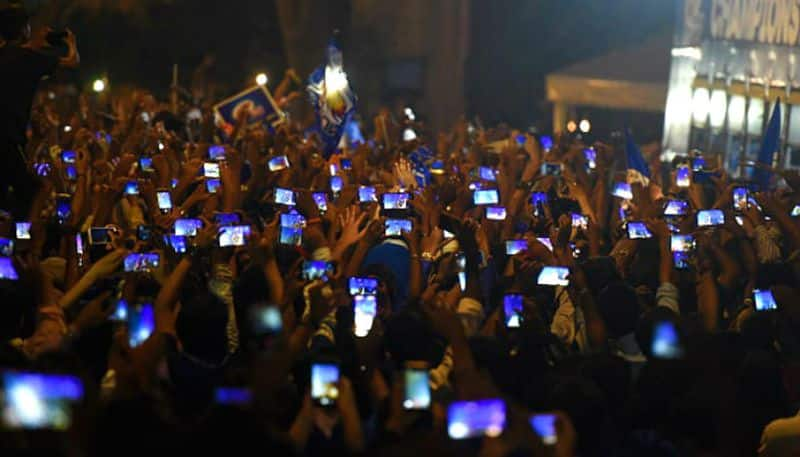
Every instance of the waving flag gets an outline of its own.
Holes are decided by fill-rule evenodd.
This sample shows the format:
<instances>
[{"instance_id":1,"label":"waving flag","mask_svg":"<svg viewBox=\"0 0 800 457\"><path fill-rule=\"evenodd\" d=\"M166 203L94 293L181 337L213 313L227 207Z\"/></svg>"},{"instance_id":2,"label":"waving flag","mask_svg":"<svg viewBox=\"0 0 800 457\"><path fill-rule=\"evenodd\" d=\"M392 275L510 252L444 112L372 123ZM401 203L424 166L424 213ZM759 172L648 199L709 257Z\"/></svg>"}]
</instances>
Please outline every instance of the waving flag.
<instances>
[{"instance_id":1,"label":"waving flag","mask_svg":"<svg viewBox=\"0 0 800 457\"><path fill-rule=\"evenodd\" d=\"M649 167L642 154L639 148L636 144L630 129L625 128L625 151L627 163L627 183L641 182L643 186L649 185L650 173Z\"/></svg>"},{"instance_id":2,"label":"waving flag","mask_svg":"<svg viewBox=\"0 0 800 457\"><path fill-rule=\"evenodd\" d=\"M763 138L757 160L757 164L772 168L775 151L778 151L780 144L781 116L780 99L777 99ZM754 181L763 189L769 188L772 174L770 170L760 167L756 167L754 174Z\"/></svg>"},{"instance_id":3,"label":"waving flag","mask_svg":"<svg viewBox=\"0 0 800 457\"><path fill-rule=\"evenodd\" d=\"M326 62L311 73L308 80L307 91L316 113L317 127L321 137L325 144L325 157L329 157L336 149L344 131L345 126L355 111L356 97L350 86L346 74L343 69L342 51L333 37L329 42L326 52Z\"/></svg>"}]
</instances>

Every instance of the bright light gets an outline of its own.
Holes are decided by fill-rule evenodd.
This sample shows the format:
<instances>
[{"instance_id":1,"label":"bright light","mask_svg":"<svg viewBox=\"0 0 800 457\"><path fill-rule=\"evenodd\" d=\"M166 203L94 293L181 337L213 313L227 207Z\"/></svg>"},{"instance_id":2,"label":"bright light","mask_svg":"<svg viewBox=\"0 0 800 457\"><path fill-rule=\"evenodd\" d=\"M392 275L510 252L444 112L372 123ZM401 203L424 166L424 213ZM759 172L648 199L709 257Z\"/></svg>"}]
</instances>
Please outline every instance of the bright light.
<instances>
[{"instance_id":1,"label":"bright light","mask_svg":"<svg viewBox=\"0 0 800 457\"><path fill-rule=\"evenodd\" d=\"M697 88L693 94L692 103L692 114L694 122L701 125L705 124L709 112L710 98L708 89L704 88Z\"/></svg>"},{"instance_id":2,"label":"bright light","mask_svg":"<svg viewBox=\"0 0 800 457\"><path fill-rule=\"evenodd\" d=\"M105 81L101 79L98 79L93 82L93 86L92 87L95 92L100 93L104 91L106 87Z\"/></svg>"},{"instance_id":3,"label":"bright light","mask_svg":"<svg viewBox=\"0 0 800 457\"><path fill-rule=\"evenodd\" d=\"M729 130L733 133L741 133L743 129L746 102L744 97L739 95L733 95L731 98L728 109L728 114Z\"/></svg>"},{"instance_id":4,"label":"bright light","mask_svg":"<svg viewBox=\"0 0 800 457\"><path fill-rule=\"evenodd\" d=\"M722 128L725 118L726 104L727 106L726 93L722 90L714 90L711 95L710 102L710 119L711 127L716 129Z\"/></svg>"},{"instance_id":5,"label":"bright light","mask_svg":"<svg viewBox=\"0 0 800 457\"><path fill-rule=\"evenodd\" d=\"M579 128L582 133L588 133L591 129L591 124L589 120L587 119L582 119L579 124Z\"/></svg>"},{"instance_id":6,"label":"bright light","mask_svg":"<svg viewBox=\"0 0 800 457\"><path fill-rule=\"evenodd\" d=\"M454 422L449 425L448 430L449 436L454 439L461 439L467 437L469 433L469 428L466 423L460 422Z\"/></svg>"},{"instance_id":7,"label":"bright light","mask_svg":"<svg viewBox=\"0 0 800 457\"><path fill-rule=\"evenodd\" d=\"M576 131L577 127L577 125L575 121L571 120L567 123L566 127L569 133L573 133Z\"/></svg>"},{"instance_id":8,"label":"bright light","mask_svg":"<svg viewBox=\"0 0 800 457\"><path fill-rule=\"evenodd\" d=\"M701 48L697 47L690 47L685 47L673 48L671 51L671 55L674 57L685 57L690 58L696 60L702 60L702 52Z\"/></svg>"},{"instance_id":9,"label":"bright light","mask_svg":"<svg viewBox=\"0 0 800 457\"><path fill-rule=\"evenodd\" d=\"M45 406L41 400L36 390L28 386L22 385L17 385L8 393L9 399L9 403L13 405L13 409L18 416L19 422L25 425L34 426L41 423L45 418Z\"/></svg>"},{"instance_id":10,"label":"bright light","mask_svg":"<svg viewBox=\"0 0 800 457\"><path fill-rule=\"evenodd\" d=\"M403 141L412 141L417 139L417 136L413 130L409 128L408 128L403 131Z\"/></svg>"},{"instance_id":11,"label":"bright light","mask_svg":"<svg viewBox=\"0 0 800 457\"><path fill-rule=\"evenodd\" d=\"M338 92L346 88L348 84L347 75L339 68L334 69L330 67L326 67L325 74L325 80L326 92L331 93Z\"/></svg>"},{"instance_id":12,"label":"bright light","mask_svg":"<svg viewBox=\"0 0 800 457\"><path fill-rule=\"evenodd\" d=\"M410 107L406 107L404 110L404 112L406 116L409 120L414 121L415 119L415 115L413 111Z\"/></svg>"},{"instance_id":13,"label":"bright light","mask_svg":"<svg viewBox=\"0 0 800 457\"><path fill-rule=\"evenodd\" d=\"M268 76L264 73L260 73L255 77L256 82L259 86L263 86L267 84L268 80Z\"/></svg>"},{"instance_id":14,"label":"bright light","mask_svg":"<svg viewBox=\"0 0 800 457\"><path fill-rule=\"evenodd\" d=\"M63 129L65 133L66 131L67 133L72 131L72 127L69 125L65 125Z\"/></svg>"}]
</instances>

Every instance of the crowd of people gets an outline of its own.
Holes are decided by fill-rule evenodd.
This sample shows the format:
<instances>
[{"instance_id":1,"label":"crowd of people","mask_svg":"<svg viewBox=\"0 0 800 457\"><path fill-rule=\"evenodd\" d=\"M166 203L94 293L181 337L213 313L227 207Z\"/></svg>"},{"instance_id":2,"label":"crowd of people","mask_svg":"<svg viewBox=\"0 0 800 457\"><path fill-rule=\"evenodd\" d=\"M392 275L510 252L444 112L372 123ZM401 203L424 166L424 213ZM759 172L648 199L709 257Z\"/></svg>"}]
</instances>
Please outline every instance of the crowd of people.
<instances>
[{"instance_id":1,"label":"crowd of people","mask_svg":"<svg viewBox=\"0 0 800 457\"><path fill-rule=\"evenodd\" d=\"M696 152L668 163L650 160L650 179L628 179L625 147L563 135L556 139L503 125L485 128L462 119L447 131L432 132L409 112L384 111L361 125L367 140L345 142L329 155L309 116L292 113L292 105L306 103L292 70L273 93L290 116L281 124L249 123L245 112L233 132L219 132L209 103L181 105L179 113L144 90L94 95L66 90L54 82L34 94L41 76L77 63L77 44L69 32L67 57L45 57L29 39L24 21L4 21L0 45L3 214L0 218L0 367L0 449L3 455L147 455L209 453L283 455L684 456L795 455L800 447L800 419L794 417L800 395L800 223L800 180L796 174L774 170L770 186L759 186L714 167L715 159Z\"/></svg>"}]
</instances>

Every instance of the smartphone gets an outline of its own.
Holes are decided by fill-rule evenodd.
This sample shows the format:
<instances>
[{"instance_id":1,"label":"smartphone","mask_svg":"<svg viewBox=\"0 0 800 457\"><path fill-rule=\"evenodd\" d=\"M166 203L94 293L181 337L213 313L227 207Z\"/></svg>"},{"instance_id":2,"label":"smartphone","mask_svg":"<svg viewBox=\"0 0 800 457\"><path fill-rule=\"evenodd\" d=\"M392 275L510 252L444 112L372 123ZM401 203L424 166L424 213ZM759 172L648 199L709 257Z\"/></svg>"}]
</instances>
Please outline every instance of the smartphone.
<instances>
[{"instance_id":1,"label":"smartphone","mask_svg":"<svg viewBox=\"0 0 800 457\"><path fill-rule=\"evenodd\" d=\"M692 235L672 234L670 240L670 246L671 252L692 252L695 248L695 241Z\"/></svg>"},{"instance_id":2,"label":"smartphone","mask_svg":"<svg viewBox=\"0 0 800 457\"><path fill-rule=\"evenodd\" d=\"M302 271L302 276L304 280L309 281L320 279L327 282L327 277L334 273L334 267L330 262L315 260L307 260L303 262Z\"/></svg>"},{"instance_id":3,"label":"smartphone","mask_svg":"<svg viewBox=\"0 0 800 457\"><path fill-rule=\"evenodd\" d=\"M280 244L292 246L299 246L302 241L302 228L286 227L282 226L280 232L279 240Z\"/></svg>"},{"instance_id":4,"label":"smartphone","mask_svg":"<svg viewBox=\"0 0 800 457\"><path fill-rule=\"evenodd\" d=\"M499 437L505 429L506 415L505 402L501 399L484 399L473 401L457 401L449 404L447 415L449 437L453 439L461 439L486 436L491 437Z\"/></svg>"},{"instance_id":5,"label":"smartphone","mask_svg":"<svg viewBox=\"0 0 800 457\"><path fill-rule=\"evenodd\" d=\"M150 272L153 270L158 268L160 261L160 257L158 253L152 252L154 253L131 253L125 257L123 263L125 272Z\"/></svg>"},{"instance_id":6,"label":"smartphone","mask_svg":"<svg viewBox=\"0 0 800 457\"><path fill-rule=\"evenodd\" d=\"M225 160L225 150L224 146L220 145L210 145L208 151L209 160L216 161Z\"/></svg>"},{"instance_id":7,"label":"smartphone","mask_svg":"<svg viewBox=\"0 0 800 457\"><path fill-rule=\"evenodd\" d=\"M268 167L270 172L280 171L289 168L290 164L287 156L282 155L271 158L268 163Z\"/></svg>"},{"instance_id":8,"label":"smartphone","mask_svg":"<svg viewBox=\"0 0 800 457\"><path fill-rule=\"evenodd\" d=\"M126 323L128 319L128 313L129 307L127 303L124 299L119 299L114 306L114 310L108 319L113 322L122 323Z\"/></svg>"},{"instance_id":9,"label":"smartphone","mask_svg":"<svg viewBox=\"0 0 800 457\"><path fill-rule=\"evenodd\" d=\"M459 284L459 288L463 293L466 289L466 258L463 252L457 252L455 256L456 260L456 265L458 270L457 277Z\"/></svg>"},{"instance_id":10,"label":"smartphone","mask_svg":"<svg viewBox=\"0 0 800 457\"><path fill-rule=\"evenodd\" d=\"M330 165L329 163L329 173L331 177L335 176L339 176L339 165L335 163L331 163Z\"/></svg>"},{"instance_id":11,"label":"smartphone","mask_svg":"<svg viewBox=\"0 0 800 457\"><path fill-rule=\"evenodd\" d=\"M203 175L207 178L220 178L220 168L219 163L213 162L205 162L203 165Z\"/></svg>"},{"instance_id":12,"label":"smartphone","mask_svg":"<svg viewBox=\"0 0 800 457\"><path fill-rule=\"evenodd\" d=\"M17 240L31 240L30 228L31 230L31 222L17 222L15 225L15 232Z\"/></svg>"},{"instance_id":13,"label":"smartphone","mask_svg":"<svg viewBox=\"0 0 800 457\"><path fill-rule=\"evenodd\" d=\"M232 226L226 226L220 227L218 240L219 244L219 247L234 247L246 245L247 240L251 235L251 227L248 225L236 225Z\"/></svg>"},{"instance_id":14,"label":"smartphone","mask_svg":"<svg viewBox=\"0 0 800 457\"><path fill-rule=\"evenodd\" d=\"M633 198L632 190L630 184L626 182L617 182L612 193L615 196L627 200L632 200Z\"/></svg>"},{"instance_id":15,"label":"smartphone","mask_svg":"<svg viewBox=\"0 0 800 457\"><path fill-rule=\"evenodd\" d=\"M541 174L545 176L560 176L562 172L563 166L560 162L544 162L541 166Z\"/></svg>"},{"instance_id":16,"label":"smartphone","mask_svg":"<svg viewBox=\"0 0 800 457\"><path fill-rule=\"evenodd\" d=\"M312 198L316 205L318 210L323 213L328 210L327 201L327 194L324 192L312 192Z\"/></svg>"},{"instance_id":17,"label":"smartphone","mask_svg":"<svg viewBox=\"0 0 800 457\"><path fill-rule=\"evenodd\" d=\"M527 240L523 239L516 239L512 240L505 240L506 252L507 255L515 255L521 252L527 251Z\"/></svg>"},{"instance_id":18,"label":"smartphone","mask_svg":"<svg viewBox=\"0 0 800 457\"><path fill-rule=\"evenodd\" d=\"M541 285L556 286L558 285L563 286L569 286L569 270L567 267L557 266L544 266L538 276L537 284Z\"/></svg>"},{"instance_id":19,"label":"smartphone","mask_svg":"<svg viewBox=\"0 0 800 457\"><path fill-rule=\"evenodd\" d=\"M505 323L507 328L519 328L522 320L523 304L523 297L519 294L505 294L503 300Z\"/></svg>"},{"instance_id":20,"label":"smartphone","mask_svg":"<svg viewBox=\"0 0 800 457\"><path fill-rule=\"evenodd\" d=\"M72 406L83 399L84 389L81 380L75 376L56 374L48 374L29 372L8 372L3 373L3 390L0 396L0 407L3 413L2 418L3 428L10 429L29 429L40 430L44 429L61 431L66 430L72 425Z\"/></svg>"},{"instance_id":21,"label":"smartphone","mask_svg":"<svg viewBox=\"0 0 800 457\"><path fill-rule=\"evenodd\" d=\"M214 403L218 405L233 406L241 406L250 404L252 400L252 394L251 389L234 387L217 387L214 391Z\"/></svg>"},{"instance_id":22,"label":"smartphone","mask_svg":"<svg viewBox=\"0 0 800 457\"><path fill-rule=\"evenodd\" d=\"M369 186L360 186L358 190L358 195L360 204L361 203L374 202L378 201L375 187Z\"/></svg>"},{"instance_id":23,"label":"smartphone","mask_svg":"<svg viewBox=\"0 0 800 457\"><path fill-rule=\"evenodd\" d=\"M684 200L668 200L663 211L663 215L668 216L682 216L687 214L688 210L688 202Z\"/></svg>"},{"instance_id":24,"label":"smartphone","mask_svg":"<svg viewBox=\"0 0 800 457\"><path fill-rule=\"evenodd\" d=\"M686 188L690 186L689 167L686 165L679 165L676 172L676 185L679 187Z\"/></svg>"},{"instance_id":25,"label":"smartphone","mask_svg":"<svg viewBox=\"0 0 800 457\"><path fill-rule=\"evenodd\" d=\"M543 192L533 192L531 195L531 204L535 206L540 204L542 205L547 204L548 200L548 196L547 193Z\"/></svg>"},{"instance_id":26,"label":"smartphone","mask_svg":"<svg viewBox=\"0 0 800 457\"><path fill-rule=\"evenodd\" d=\"M505 220L507 216L506 208L501 206L486 206L486 219L498 221Z\"/></svg>"},{"instance_id":27,"label":"smartphone","mask_svg":"<svg viewBox=\"0 0 800 457\"><path fill-rule=\"evenodd\" d=\"M137 240L142 241L149 241L152 235L152 227L145 225L138 225L137 228Z\"/></svg>"},{"instance_id":28,"label":"smartphone","mask_svg":"<svg viewBox=\"0 0 800 457\"><path fill-rule=\"evenodd\" d=\"M353 295L354 319L354 334L358 337L366 337L371 329L377 312L377 297L374 295Z\"/></svg>"},{"instance_id":29,"label":"smartphone","mask_svg":"<svg viewBox=\"0 0 800 457\"><path fill-rule=\"evenodd\" d=\"M61 152L61 161L67 164L74 164L76 161L76 152L73 150L65 150Z\"/></svg>"},{"instance_id":30,"label":"smartphone","mask_svg":"<svg viewBox=\"0 0 800 457\"><path fill-rule=\"evenodd\" d=\"M127 324L128 322L129 343L132 348L138 346L148 339L155 329L154 309L151 303L145 303L138 306L129 308Z\"/></svg>"},{"instance_id":31,"label":"smartphone","mask_svg":"<svg viewBox=\"0 0 800 457\"><path fill-rule=\"evenodd\" d=\"M172 207L171 195L169 191L164 190L160 190L156 192L157 199L157 203L160 211L165 213L171 211Z\"/></svg>"},{"instance_id":32,"label":"smartphone","mask_svg":"<svg viewBox=\"0 0 800 457\"><path fill-rule=\"evenodd\" d=\"M553 248L551 240L547 237L537 237L536 239L542 244L546 247L552 252L553 252Z\"/></svg>"},{"instance_id":33,"label":"smartphone","mask_svg":"<svg viewBox=\"0 0 800 457\"><path fill-rule=\"evenodd\" d=\"M182 254L187 252L187 239L185 236L170 234L168 235L164 235L165 243L172 248L175 253Z\"/></svg>"},{"instance_id":34,"label":"smartphone","mask_svg":"<svg viewBox=\"0 0 800 457\"><path fill-rule=\"evenodd\" d=\"M71 199L72 197L68 194L57 194L55 198L56 214L57 219L61 222L65 221L70 217L71 213Z\"/></svg>"},{"instance_id":35,"label":"smartphone","mask_svg":"<svg viewBox=\"0 0 800 457\"><path fill-rule=\"evenodd\" d=\"M665 359L673 359L680 358L684 352L681 345L678 331L673 322L667 321L660 321L655 324L651 344L651 351L654 357Z\"/></svg>"},{"instance_id":36,"label":"smartphone","mask_svg":"<svg viewBox=\"0 0 800 457\"><path fill-rule=\"evenodd\" d=\"M302 228L306 226L306 220L304 216L295 211L289 213L285 213L280 215L280 227Z\"/></svg>"},{"instance_id":37,"label":"smartphone","mask_svg":"<svg viewBox=\"0 0 800 457\"><path fill-rule=\"evenodd\" d=\"M330 180L330 184L331 192L335 195L342 191L343 185L343 181L341 177L339 176L331 176Z\"/></svg>"},{"instance_id":38,"label":"smartphone","mask_svg":"<svg viewBox=\"0 0 800 457\"><path fill-rule=\"evenodd\" d=\"M138 182L134 180L131 180L126 183L124 187L124 194L127 195L139 195L139 189Z\"/></svg>"},{"instance_id":39,"label":"smartphone","mask_svg":"<svg viewBox=\"0 0 800 457\"><path fill-rule=\"evenodd\" d=\"M762 290L757 289L753 290L753 295L755 306L756 311L760 311L771 310L777 309L777 304L775 300L771 290L767 289Z\"/></svg>"},{"instance_id":40,"label":"smartphone","mask_svg":"<svg viewBox=\"0 0 800 457\"><path fill-rule=\"evenodd\" d=\"M311 397L314 402L321 406L329 406L334 404L338 398L339 366L332 363L313 363L311 367Z\"/></svg>"},{"instance_id":41,"label":"smartphone","mask_svg":"<svg viewBox=\"0 0 800 457\"><path fill-rule=\"evenodd\" d=\"M706 164L704 157L700 156L696 156L698 157L693 158L691 164L692 169L695 173L704 169Z\"/></svg>"},{"instance_id":42,"label":"smartphone","mask_svg":"<svg viewBox=\"0 0 800 457\"><path fill-rule=\"evenodd\" d=\"M490 167L481 166L478 168L478 172L480 179L487 181L496 181L496 171Z\"/></svg>"},{"instance_id":43,"label":"smartphone","mask_svg":"<svg viewBox=\"0 0 800 457\"><path fill-rule=\"evenodd\" d=\"M529 422L532 429L545 445L551 446L557 443L557 438L556 423L557 417L552 414L535 414L530 417Z\"/></svg>"},{"instance_id":44,"label":"smartphone","mask_svg":"<svg viewBox=\"0 0 800 457\"><path fill-rule=\"evenodd\" d=\"M140 157L139 160L139 166L142 172L153 172L155 171L152 164L152 158L150 157Z\"/></svg>"},{"instance_id":45,"label":"smartphone","mask_svg":"<svg viewBox=\"0 0 800 457\"><path fill-rule=\"evenodd\" d=\"M200 219L177 219L174 224L174 234L182 236L193 237L197 236L198 230L202 228L203 224Z\"/></svg>"},{"instance_id":46,"label":"smartphone","mask_svg":"<svg viewBox=\"0 0 800 457\"><path fill-rule=\"evenodd\" d=\"M697 227L716 226L724 224L724 214L721 210L713 209L711 210L704 210L698 211L697 216Z\"/></svg>"},{"instance_id":47,"label":"smartphone","mask_svg":"<svg viewBox=\"0 0 800 457\"><path fill-rule=\"evenodd\" d=\"M473 201L475 205L495 205L499 203L499 194L497 189L480 189L473 192Z\"/></svg>"},{"instance_id":48,"label":"smartphone","mask_svg":"<svg viewBox=\"0 0 800 457\"><path fill-rule=\"evenodd\" d=\"M288 189L280 188L275 188L274 201L275 203L290 206L296 206L295 196L294 192Z\"/></svg>"},{"instance_id":49,"label":"smartphone","mask_svg":"<svg viewBox=\"0 0 800 457\"><path fill-rule=\"evenodd\" d=\"M406 193L385 193L382 197L384 210L404 210L408 209L408 202L410 198L410 194Z\"/></svg>"},{"instance_id":50,"label":"smartphone","mask_svg":"<svg viewBox=\"0 0 800 457\"><path fill-rule=\"evenodd\" d=\"M553 146L554 143L552 137L547 135L543 135L539 136L539 142L543 150L547 152L551 150Z\"/></svg>"},{"instance_id":51,"label":"smartphone","mask_svg":"<svg viewBox=\"0 0 800 457\"><path fill-rule=\"evenodd\" d=\"M577 213L572 213L571 215L572 227L577 229L586 230L588 229L588 217Z\"/></svg>"},{"instance_id":52,"label":"smartphone","mask_svg":"<svg viewBox=\"0 0 800 457\"><path fill-rule=\"evenodd\" d=\"M395 236L401 236L403 232L407 233L412 231L412 221L409 219L387 219L385 222L385 230L384 235L388 237Z\"/></svg>"},{"instance_id":53,"label":"smartphone","mask_svg":"<svg viewBox=\"0 0 800 457\"><path fill-rule=\"evenodd\" d=\"M18 274L16 270L10 257L0 257L0 279L5 280L18 280L19 278Z\"/></svg>"},{"instance_id":54,"label":"smartphone","mask_svg":"<svg viewBox=\"0 0 800 457\"><path fill-rule=\"evenodd\" d=\"M378 279L366 277L349 277L348 284L349 293L351 296L360 295L377 295L378 283Z\"/></svg>"},{"instance_id":55,"label":"smartphone","mask_svg":"<svg viewBox=\"0 0 800 457\"><path fill-rule=\"evenodd\" d=\"M229 225L236 225L241 223L241 216L237 213L218 213L220 212L214 214L214 219L216 223L222 226Z\"/></svg>"},{"instance_id":56,"label":"smartphone","mask_svg":"<svg viewBox=\"0 0 800 457\"><path fill-rule=\"evenodd\" d=\"M106 227L91 227L88 233L88 240L90 245L101 245L110 243L111 239L109 233L110 229Z\"/></svg>"},{"instance_id":57,"label":"smartphone","mask_svg":"<svg viewBox=\"0 0 800 457\"><path fill-rule=\"evenodd\" d=\"M221 187L221 183L220 179L213 178L211 179L206 179L205 182L206 188L209 193L217 193Z\"/></svg>"},{"instance_id":58,"label":"smartphone","mask_svg":"<svg viewBox=\"0 0 800 457\"><path fill-rule=\"evenodd\" d=\"M585 148L583 151L584 157L586 162L586 166L588 170L592 170L596 169L596 152L594 148Z\"/></svg>"},{"instance_id":59,"label":"smartphone","mask_svg":"<svg viewBox=\"0 0 800 457\"><path fill-rule=\"evenodd\" d=\"M424 369L405 368L404 373L404 394L403 405L404 409L413 410L423 410L430 408L431 394L429 384L429 378L428 371Z\"/></svg>"},{"instance_id":60,"label":"smartphone","mask_svg":"<svg viewBox=\"0 0 800 457\"><path fill-rule=\"evenodd\" d=\"M749 190L745 187L735 187L732 191L733 209L736 211L743 211L749 208Z\"/></svg>"},{"instance_id":61,"label":"smartphone","mask_svg":"<svg viewBox=\"0 0 800 457\"><path fill-rule=\"evenodd\" d=\"M48 163L37 163L35 166L36 172L38 176L40 176L44 177L49 176L50 173L52 169L51 165Z\"/></svg>"},{"instance_id":62,"label":"smartphone","mask_svg":"<svg viewBox=\"0 0 800 457\"><path fill-rule=\"evenodd\" d=\"M250 321L254 332L258 335L269 335L279 333L282 329L282 315L280 310L277 306L268 304L258 304L250 308Z\"/></svg>"},{"instance_id":63,"label":"smartphone","mask_svg":"<svg viewBox=\"0 0 800 457\"><path fill-rule=\"evenodd\" d=\"M0 256L5 257L9 257L13 256L14 250L14 240L7 238L0 238Z\"/></svg>"},{"instance_id":64,"label":"smartphone","mask_svg":"<svg viewBox=\"0 0 800 457\"><path fill-rule=\"evenodd\" d=\"M644 222L636 221L631 221L627 223L627 231L629 239L645 239L652 238L653 236L646 226Z\"/></svg>"},{"instance_id":65,"label":"smartphone","mask_svg":"<svg viewBox=\"0 0 800 457\"><path fill-rule=\"evenodd\" d=\"M67 164L65 167L65 171L66 179L69 181L76 181L78 177L76 167L72 164Z\"/></svg>"}]
</instances>

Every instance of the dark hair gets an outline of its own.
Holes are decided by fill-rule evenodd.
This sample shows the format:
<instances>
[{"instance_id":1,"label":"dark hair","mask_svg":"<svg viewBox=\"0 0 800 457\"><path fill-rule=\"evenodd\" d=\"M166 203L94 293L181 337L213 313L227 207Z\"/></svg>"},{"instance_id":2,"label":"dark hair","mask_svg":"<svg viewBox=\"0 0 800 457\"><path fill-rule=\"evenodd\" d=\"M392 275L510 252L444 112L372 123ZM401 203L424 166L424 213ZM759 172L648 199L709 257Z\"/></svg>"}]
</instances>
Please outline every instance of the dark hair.
<instances>
[{"instance_id":1,"label":"dark hair","mask_svg":"<svg viewBox=\"0 0 800 457\"><path fill-rule=\"evenodd\" d=\"M29 16L23 5L16 3L12 3L7 6L0 6L0 37L8 41L20 39L24 32L25 28L29 22Z\"/></svg>"},{"instance_id":2,"label":"dark hair","mask_svg":"<svg viewBox=\"0 0 800 457\"><path fill-rule=\"evenodd\" d=\"M599 311L605 322L610 337L617 338L634 331L640 314L638 300L634 289L624 281L619 280L610 283L598 294L596 302Z\"/></svg>"}]
</instances>

